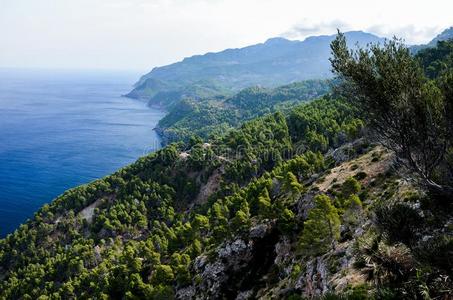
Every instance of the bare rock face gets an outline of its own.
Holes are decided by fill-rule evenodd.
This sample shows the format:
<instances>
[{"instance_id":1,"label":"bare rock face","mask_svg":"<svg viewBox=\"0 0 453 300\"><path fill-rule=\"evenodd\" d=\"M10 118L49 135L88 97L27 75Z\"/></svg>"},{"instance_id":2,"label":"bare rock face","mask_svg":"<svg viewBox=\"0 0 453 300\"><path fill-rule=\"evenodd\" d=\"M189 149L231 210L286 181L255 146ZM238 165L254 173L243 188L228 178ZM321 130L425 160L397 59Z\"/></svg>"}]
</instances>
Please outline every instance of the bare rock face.
<instances>
[{"instance_id":1,"label":"bare rock face","mask_svg":"<svg viewBox=\"0 0 453 300\"><path fill-rule=\"evenodd\" d=\"M269 229L269 224L258 224L250 229L249 236L250 238L255 239L263 238L267 233Z\"/></svg>"},{"instance_id":2,"label":"bare rock face","mask_svg":"<svg viewBox=\"0 0 453 300\"><path fill-rule=\"evenodd\" d=\"M254 292L252 291L254 290L247 290L249 291L244 291L239 293L236 298L236 300L244 300L253 299Z\"/></svg>"},{"instance_id":3,"label":"bare rock face","mask_svg":"<svg viewBox=\"0 0 453 300\"><path fill-rule=\"evenodd\" d=\"M307 261L302 263L305 267L304 271L297 278L293 287L296 292L305 298L319 298L329 292L334 291L341 294L348 286L353 286L365 283L365 275L353 267L355 259L353 254L354 242L352 240L336 245L334 249L321 256L315 257Z\"/></svg>"},{"instance_id":4,"label":"bare rock face","mask_svg":"<svg viewBox=\"0 0 453 300\"><path fill-rule=\"evenodd\" d=\"M298 200L297 205L297 218L302 221L306 220L308 218L308 214L310 210L314 207L314 203L313 198L318 194L315 192L308 192L303 195L303 197Z\"/></svg>"},{"instance_id":5,"label":"bare rock face","mask_svg":"<svg viewBox=\"0 0 453 300\"><path fill-rule=\"evenodd\" d=\"M280 241L275 245L276 257L274 261L275 264L280 266L283 265L289 261L292 256L291 248L291 244L288 238L287 237L283 237L281 241Z\"/></svg>"},{"instance_id":6,"label":"bare rock face","mask_svg":"<svg viewBox=\"0 0 453 300\"><path fill-rule=\"evenodd\" d=\"M274 223L269 221L269 222L256 225L244 236L225 243L217 248L214 258L209 258L203 255L196 258L193 265L194 271L199 277L193 280L192 285L179 289L176 295L178 299L220 299L224 298L231 299L253 299L257 289L263 286L263 281L269 269L273 265L276 255L275 250L275 246L279 239L279 234Z\"/></svg>"},{"instance_id":7,"label":"bare rock face","mask_svg":"<svg viewBox=\"0 0 453 300\"><path fill-rule=\"evenodd\" d=\"M218 250L218 257L222 263L222 267L226 267L231 270L236 271L240 270L252 257L253 243L252 241L245 241L241 239L237 239L231 243L228 243L223 247Z\"/></svg>"},{"instance_id":8,"label":"bare rock face","mask_svg":"<svg viewBox=\"0 0 453 300\"><path fill-rule=\"evenodd\" d=\"M356 157L361 154L362 154L363 149L367 148L369 146L367 141L364 138L356 140L353 142L347 143L333 150L329 151L327 155L332 157L335 162L337 165L350 160Z\"/></svg>"},{"instance_id":9,"label":"bare rock face","mask_svg":"<svg viewBox=\"0 0 453 300\"><path fill-rule=\"evenodd\" d=\"M295 285L296 289L301 291L305 296L310 298L319 297L323 295L328 289L327 280L328 282L328 274L326 268L326 263L324 259L320 257L313 259L306 263L306 270L298 279Z\"/></svg>"},{"instance_id":10,"label":"bare rock face","mask_svg":"<svg viewBox=\"0 0 453 300\"><path fill-rule=\"evenodd\" d=\"M194 299L196 291L194 287L193 286L190 286L182 288L176 291L176 298L179 299Z\"/></svg>"}]
</instances>

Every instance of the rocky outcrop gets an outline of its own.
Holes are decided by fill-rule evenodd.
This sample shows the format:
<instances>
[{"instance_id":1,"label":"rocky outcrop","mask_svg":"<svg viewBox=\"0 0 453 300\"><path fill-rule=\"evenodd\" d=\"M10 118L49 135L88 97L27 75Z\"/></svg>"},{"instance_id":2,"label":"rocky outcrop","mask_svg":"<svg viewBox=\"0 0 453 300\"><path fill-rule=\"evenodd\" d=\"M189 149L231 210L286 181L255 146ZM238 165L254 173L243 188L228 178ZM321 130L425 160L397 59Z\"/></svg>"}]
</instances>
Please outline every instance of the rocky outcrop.
<instances>
[{"instance_id":1,"label":"rocky outcrop","mask_svg":"<svg viewBox=\"0 0 453 300\"><path fill-rule=\"evenodd\" d=\"M197 257L193 265L194 272L200 276L193 280L192 284L177 291L177 299L220 299L224 298L231 299L252 299L258 289L264 285L265 277L276 258L276 247L279 237L279 232L274 222L269 221L265 223L259 224L251 228L249 232L243 236L227 242L218 247L211 258L205 255Z\"/></svg>"},{"instance_id":2,"label":"rocky outcrop","mask_svg":"<svg viewBox=\"0 0 453 300\"><path fill-rule=\"evenodd\" d=\"M370 232L374 232L376 225L369 212L374 197L381 199L383 194L387 195L387 201L394 203L404 202L407 207L417 211L421 217L424 213L418 201L404 201L408 196L415 193L413 180L387 177L389 172L394 168L394 155L381 147L369 148L363 140L359 143L350 144L356 157L351 160L351 156L344 162L324 173L317 174L316 178L305 184L311 187L299 196L291 208L295 216L291 232L286 231L274 220L264 220L252 219L253 226L245 233L235 234L232 238L215 249L196 258L192 266L192 273L196 274L190 285L178 288L177 299L284 299L294 296L300 296L304 299L317 299L329 293L343 294L369 283L370 264L360 267L362 257L357 251L358 242L369 237ZM349 177L356 177L368 193L362 202L344 208L341 213L340 237L330 249L316 257L306 253L297 245L303 233L303 226L314 203L315 196L324 193L331 196L341 191L341 184ZM446 234L453 221L445 220L446 229L436 231L432 228L418 230L420 245L416 245L421 248L427 243L434 242ZM272 194L279 194L281 186L278 181L274 180ZM347 150L335 153L338 162L342 161Z\"/></svg>"},{"instance_id":3,"label":"rocky outcrop","mask_svg":"<svg viewBox=\"0 0 453 300\"><path fill-rule=\"evenodd\" d=\"M366 149L370 146L367 140L363 138L356 140L352 142L347 143L335 149L331 150L326 154L334 160L337 165L355 158L359 155L363 154Z\"/></svg>"}]
</instances>

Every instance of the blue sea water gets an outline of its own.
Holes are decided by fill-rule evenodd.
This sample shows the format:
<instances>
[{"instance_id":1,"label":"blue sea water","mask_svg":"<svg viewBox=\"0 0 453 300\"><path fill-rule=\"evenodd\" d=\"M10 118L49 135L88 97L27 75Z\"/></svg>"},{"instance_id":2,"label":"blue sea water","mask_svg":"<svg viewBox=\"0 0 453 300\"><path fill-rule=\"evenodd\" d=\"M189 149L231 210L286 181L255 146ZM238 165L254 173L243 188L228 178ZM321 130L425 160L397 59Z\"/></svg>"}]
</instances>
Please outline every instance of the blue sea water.
<instances>
[{"instance_id":1,"label":"blue sea water","mask_svg":"<svg viewBox=\"0 0 453 300\"><path fill-rule=\"evenodd\" d=\"M58 71L0 69L0 237L14 230L44 204L49 202L65 190L106 175L134 161L139 157L160 147L160 139L152 129L165 114L161 111L147 107L145 103L120 96L129 91L139 74L120 72Z\"/></svg>"}]
</instances>

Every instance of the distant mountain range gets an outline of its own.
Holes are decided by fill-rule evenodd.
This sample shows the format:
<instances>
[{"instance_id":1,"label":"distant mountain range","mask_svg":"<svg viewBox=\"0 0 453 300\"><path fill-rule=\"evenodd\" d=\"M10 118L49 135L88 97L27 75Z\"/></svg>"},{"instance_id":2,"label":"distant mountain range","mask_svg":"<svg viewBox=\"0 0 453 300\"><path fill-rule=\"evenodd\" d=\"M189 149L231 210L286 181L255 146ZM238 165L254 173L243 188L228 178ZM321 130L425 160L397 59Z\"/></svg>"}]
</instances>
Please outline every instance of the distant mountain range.
<instances>
[{"instance_id":1,"label":"distant mountain range","mask_svg":"<svg viewBox=\"0 0 453 300\"><path fill-rule=\"evenodd\" d=\"M449 27L451 28L446 29L434 38L428 43L423 45L415 45L410 47L411 51L414 53L422 49L433 47L435 47L438 41L442 41L446 40L453 39L453 27Z\"/></svg>"},{"instance_id":2,"label":"distant mountain range","mask_svg":"<svg viewBox=\"0 0 453 300\"><path fill-rule=\"evenodd\" d=\"M154 68L151 72L141 77L127 97L145 99L152 105L170 106L182 98L200 99L217 95L230 95L244 88L252 86L274 87L294 82L311 79L323 79L331 77L329 58L330 54L330 44L336 35L311 36L302 41L294 41L281 38L271 38L264 43L236 49L229 49L216 53L208 53L204 55L197 55L187 58L180 62L161 67ZM360 31L350 31L345 34L350 47L363 46L369 43L384 42L384 38L368 33ZM434 46L438 40L444 40L453 37L453 28L449 28L439 35L426 45L413 46L411 51L415 52L425 47Z\"/></svg>"}]
</instances>

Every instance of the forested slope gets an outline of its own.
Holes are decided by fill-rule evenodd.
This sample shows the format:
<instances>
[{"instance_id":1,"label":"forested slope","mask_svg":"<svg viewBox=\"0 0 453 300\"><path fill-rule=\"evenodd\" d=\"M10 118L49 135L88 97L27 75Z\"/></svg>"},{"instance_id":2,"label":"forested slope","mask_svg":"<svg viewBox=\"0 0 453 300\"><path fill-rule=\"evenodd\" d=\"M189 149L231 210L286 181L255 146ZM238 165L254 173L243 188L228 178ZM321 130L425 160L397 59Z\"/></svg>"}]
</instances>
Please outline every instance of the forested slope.
<instances>
[{"instance_id":1,"label":"forested slope","mask_svg":"<svg viewBox=\"0 0 453 300\"><path fill-rule=\"evenodd\" d=\"M407 48L395 42L355 55L348 51L341 33L332 45L332 65L342 84L338 92L342 97L329 96L250 120L222 135L213 136L206 142L194 136L185 142L173 143L102 179L68 191L35 214L34 218L0 241L0 299L254 299L350 298L355 299L448 299L453 291L452 274L453 230L452 199L449 195L452 184L452 69L442 67L432 81L423 74L448 60L449 55L426 52L414 59Z\"/></svg>"},{"instance_id":2,"label":"forested slope","mask_svg":"<svg viewBox=\"0 0 453 300\"><path fill-rule=\"evenodd\" d=\"M259 87L253 87L245 89L234 95L229 97L221 97L221 96L199 100L185 99L173 105L169 110L168 114L161 120L156 128L163 140L164 144L180 140L187 141L191 136L195 135L205 139L210 137L224 134L229 130L238 126L245 121L276 111L285 111L302 102L317 98L329 92L332 84L330 81L316 80L305 81L270 89Z\"/></svg>"},{"instance_id":3,"label":"forested slope","mask_svg":"<svg viewBox=\"0 0 453 300\"><path fill-rule=\"evenodd\" d=\"M272 215L288 218L287 222L293 222L294 214L289 208L304 189L303 180L325 168L323 156L315 152L305 152L295 155L295 143L327 145L316 139L293 140L285 117L278 113L249 122L225 136L212 141L210 145L199 143L190 146L186 144L174 144L146 157L108 177L69 191L41 209L32 220L1 241L2 296L18 299L28 293L33 299L44 294L66 298L72 295L121 298L127 295L163 297L173 294L176 289L188 284L195 275L191 270L191 264L198 255L212 251L230 237L248 230L252 224ZM342 129L355 122L352 109L339 100L323 99L302 107L291 115L290 128L301 130L309 124L315 125L320 136L326 137L327 143L336 146L343 142ZM216 172L219 176L211 194L194 207L194 202L200 190ZM271 192L274 184L279 185L278 202ZM350 138L356 137L361 129L359 125L351 134ZM304 115L305 108L318 114ZM92 215L86 213L87 207L94 208Z\"/></svg>"}]
</instances>

